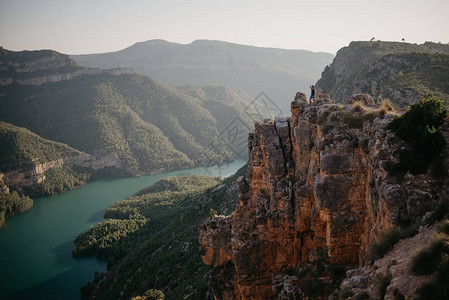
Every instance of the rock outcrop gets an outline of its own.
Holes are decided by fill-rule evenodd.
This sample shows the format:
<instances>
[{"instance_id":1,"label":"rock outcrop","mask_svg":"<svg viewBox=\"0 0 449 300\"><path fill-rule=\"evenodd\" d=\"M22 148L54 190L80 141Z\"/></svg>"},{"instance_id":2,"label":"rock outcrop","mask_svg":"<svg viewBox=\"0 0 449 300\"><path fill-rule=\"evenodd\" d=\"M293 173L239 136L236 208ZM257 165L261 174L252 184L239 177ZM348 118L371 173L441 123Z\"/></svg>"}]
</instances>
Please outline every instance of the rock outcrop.
<instances>
[{"instance_id":1,"label":"rock outcrop","mask_svg":"<svg viewBox=\"0 0 449 300\"><path fill-rule=\"evenodd\" d=\"M64 166L78 166L91 168L94 170L98 170L107 167L114 167L118 169L123 169L122 164L117 155L104 153L101 155L97 153L92 155L84 154L63 158L22 168L14 170L4 173L0 172L0 191L8 194L10 190L16 190L22 193L24 187L32 186L41 183L46 179L45 172L53 168L60 168Z\"/></svg>"},{"instance_id":2,"label":"rock outcrop","mask_svg":"<svg viewBox=\"0 0 449 300\"><path fill-rule=\"evenodd\" d=\"M255 131L249 140L248 179L238 178L239 200L236 210L229 216L219 216L211 218L200 227L200 253L204 262L215 267L210 284L216 299L274 299L274 291L279 299L288 298L289 291L294 290L294 278L285 278L284 269L299 269L303 263L314 258L316 248L328 246L330 250L330 259L333 264L358 264L364 261L368 246L382 232L409 219L418 220L432 205L437 193L430 182L418 176L409 176L401 185L397 184L388 176L387 169L395 160L394 151L401 146L400 142L386 127L393 115L388 114L376 116L371 113L354 111L331 103L327 97L316 102L321 105L312 106L294 101L291 105L292 117L268 120L255 124ZM281 281L283 286L274 288Z\"/></svg>"},{"instance_id":3,"label":"rock outcrop","mask_svg":"<svg viewBox=\"0 0 449 300\"><path fill-rule=\"evenodd\" d=\"M116 68L108 70L102 70L98 68L90 68L79 66L67 55L61 54L51 50L31 51L18 52L8 51L0 47L0 86L7 86L14 83L22 85L42 85L48 83L53 83L61 81L68 80L85 75L109 74L114 75L127 74L135 72L130 68Z\"/></svg>"},{"instance_id":4,"label":"rock outcrop","mask_svg":"<svg viewBox=\"0 0 449 300\"><path fill-rule=\"evenodd\" d=\"M449 69L449 46L444 44L440 47L433 43L426 43L422 45L394 42L371 41L373 42L351 42L350 45L339 50L331 65L325 68L320 79L316 84L316 88L329 95L338 102L345 102L352 94L369 93L378 102L386 98L390 99L397 107L404 107L409 105L429 93L435 94L440 100L449 101L449 89L442 85L446 80Z\"/></svg>"}]
</instances>

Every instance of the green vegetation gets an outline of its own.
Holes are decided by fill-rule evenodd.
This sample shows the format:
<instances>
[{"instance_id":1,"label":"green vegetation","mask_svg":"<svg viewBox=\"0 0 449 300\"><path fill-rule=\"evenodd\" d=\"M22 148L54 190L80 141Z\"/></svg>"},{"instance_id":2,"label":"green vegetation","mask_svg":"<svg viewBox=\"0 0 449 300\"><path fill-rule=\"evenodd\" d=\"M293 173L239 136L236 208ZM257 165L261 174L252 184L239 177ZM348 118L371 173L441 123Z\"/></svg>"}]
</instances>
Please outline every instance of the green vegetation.
<instances>
[{"instance_id":1,"label":"green vegetation","mask_svg":"<svg viewBox=\"0 0 449 300\"><path fill-rule=\"evenodd\" d=\"M345 271L343 267L331 264L329 254L330 249L327 245L323 248L319 247L315 249L315 256L313 260L309 262L297 272L294 272L290 275L295 275L299 277L299 285L304 294L309 299L318 299L329 295L339 286L345 275Z\"/></svg>"},{"instance_id":2,"label":"green vegetation","mask_svg":"<svg viewBox=\"0 0 449 300\"><path fill-rule=\"evenodd\" d=\"M107 258L110 266L117 262L137 245L148 238L155 230L160 229L167 225L171 219L167 215L172 216L174 210L181 212L184 208L179 206L179 201L183 200L183 205L187 204L187 198L193 197L209 188L218 184L218 180L211 177L196 175L166 178L139 192L135 195L122 200L108 207L105 213L106 220L97 224L85 233L78 236L75 240L75 245L72 253L74 256L89 255L96 255L103 258Z\"/></svg>"},{"instance_id":3,"label":"green vegetation","mask_svg":"<svg viewBox=\"0 0 449 300\"><path fill-rule=\"evenodd\" d=\"M362 292L357 294L352 298L355 300L363 300L370 299L370 297L368 293L366 292Z\"/></svg>"},{"instance_id":4,"label":"green vegetation","mask_svg":"<svg viewBox=\"0 0 449 300\"><path fill-rule=\"evenodd\" d=\"M163 300L165 299L165 295L162 291L154 289L150 289L145 292L143 296L137 296L130 299L132 300Z\"/></svg>"},{"instance_id":5,"label":"green vegetation","mask_svg":"<svg viewBox=\"0 0 449 300\"><path fill-rule=\"evenodd\" d=\"M378 291L380 298L380 299L384 299L387 289L392 279L392 275L389 273L385 273L387 274L378 274L378 276L376 278L378 285Z\"/></svg>"},{"instance_id":6,"label":"green vegetation","mask_svg":"<svg viewBox=\"0 0 449 300\"><path fill-rule=\"evenodd\" d=\"M422 45L403 43L374 41L372 42L354 42L339 51L337 63L325 68L321 78L317 83L317 87L337 101L343 102L354 93L369 93L379 100L388 98L399 107L410 105L420 98L430 93L442 100L449 107L449 83L446 78L449 71L449 57L447 44L426 43ZM394 78L391 74L395 74Z\"/></svg>"},{"instance_id":7,"label":"green vegetation","mask_svg":"<svg viewBox=\"0 0 449 300\"><path fill-rule=\"evenodd\" d=\"M47 76L57 74L66 74L79 69L83 69L84 68L78 65L66 55L57 52L52 50L28 51L19 51L21 52L9 51L1 47L0 48L0 62L14 62L14 64L4 64L2 69L0 71L0 78L13 78L22 80ZM16 72L15 69L18 64L21 67L32 62L31 66L27 66L28 72Z\"/></svg>"},{"instance_id":8,"label":"green vegetation","mask_svg":"<svg viewBox=\"0 0 449 300\"><path fill-rule=\"evenodd\" d=\"M2 145L0 148L0 172L5 173L9 171L32 167L40 164L57 160L62 158L66 158L82 154L82 153L64 144L44 139L25 128L19 127L0 121L0 144Z\"/></svg>"},{"instance_id":9,"label":"green vegetation","mask_svg":"<svg viewBox=\"0 0 449 300\"><path fill-rule=\"evenodd\" d=\"M32 208L33 204L33 200L27 196L23 196L19 195L16 191L11 192L13 193L8 194L0 193L0 229L4 224L6 218L11 217L17 214L25 211Z\"/></svg>"},{"instance_id":10,"label":"green vegetation","mask_svg":"<svg viewBox=\"0 0 449 300\"><path fill-rule=\"evenodd\" d=\"M2 87L0 119L9 123L26 128L47 139L60 142L87 153L101 152L117 154L129 174L155 172L190 167L203 161L221 162L235 156L232 152L232 143L220 134L236 117L245 125L248 119L242 109L248 102L251 97L238 90L215 86L176 87L160 84L148 77L136 74L113 75L108 73L102 73L91 75L84 75L68 80L40 85L21 85L14 83ZM11 52L3 49L2 62L13 64L18 63L35 63L37 59L58 54L54 52ZM62 54L60 59L71 68L82 68ZM13 68L8 71L9 77L17 79L19 73ZM214 149L220 149L220 153L204 151L212 145ZM58 75L58 71L49 68L48 72ZM196 97L188 96L187 91ZM246 131L246 126L239 129Z\"/></svg>"},{"instance_id":11,"label":"green vegetation","mask_svg":"<svg viewBox=\"0 0 449 300\"><path fill-rule=\"evenodd\" d=\"M408 146L398 151L399 163L392 167L391 173L396 173L405 174L408 170L413 174L421 174L426 172L431 163L441 152L446 144L445 140L439 129L444 124L447 114L447 110L443 107L443 103L431 96L426 97L411 106L407 112L400 116L396 116L390 123L387 128L394 132L400 138L407 143Z\"/></svg>"},{"instance_id":12,"label":"green vegetation","mask_svg":"<svg viewBox=\"0 0 449 300\"><path fill-rule=\"evenodd\" d=\"M83 298L110 299L119 297L122 290L124 299L142 294L149 289L157 289L164 292L166 299L204 299L208 286L208 277L211 267L203 264L198 253L198 228L209 216L210 209L214 208L221 213L233 210L237 199L237 190L234 186L237 177L245 174L246 166L234 175L224 180L199 175L166 178L130 197L120 201L108 208L105 214L107 220L96 225L86 233L79 236L75 241L74 254L79 255L95 254L108 260L109 273L98 275L82 289Z\"/></svg>"},{"instance_id":13,"label":"green vegetation","mask_svg":"<svg viewBox=\"0 0 449 300\"><path fill-rule=\"evenodd\" d=\"M334 55L327 53L317 53L301 50L290 50L256 47L229 43L218 41L195 41L191 44L185 45L159 40L152 40L135 44L118 52L88 55L76 55L71 57L82 65L106 69L127 66L141 74L149 76L161 82L173 84L219 84L227 86L240 88L253 97L264 91L285 113L289 111L292 97L298 90L309 91L309 86L319 78L324 67L332 61ZM202 94L215 97L214 91L193 91L189 88L182 87L183 92L196 98Z\"/></svg>"},{"instance_id":14,"label":"green vegetation","mask_svg":"<svg viewBox=\"0 0 449 300\"><path fill-rule=\"evenodd\" d=\"M380 236L378 240L372 243L369 248L368 258L371 260L375 260L383 257L387 253L392 250L395 244L401 239L412 237L418 233L418 229L416 225L409 225L409 226L401 228L394 227L389 230L385 232Z\"/></svg>"},{"instance_id":15,"label":"green vegetation","mask_svg":"<svg viewBox=\"0 0 449 300\"><path fill-rule=\"evenodd\" d=\"M348 128L353 129L351 128L356 128L361 129L365 120L363 118L363 114L360 113L356 111L351 111L353 112L348 111L348 112L343 113L342 119Z\"/></svg>"},{"instance_id":16,"label":"green vegetation","mask_svg":"<svg viewBox=\"0 0 449 300\"><path fill-rule=\"evenodd\" d=\"M48 170L44 173L45 179L41 182L35 185L23 187L24 193L29 196L35 198L44 196L57 194L62 192L67 191L84 184L90 179L92 178L95 173L94 169L72 166L73 167L66 166L61 167L53 168Z\"/></svg>"},{"instance_id":17,"label":"green vegetation","mask_svg":"<svg viewBox=\"0 0 449 300\"><path fill-rule=\"evenodd\" d=\"M425 221L426 224L432 224L445 218L449 218L449 198L445 197L437 202L435 206L430 215Z\"/></svg>"},{"instance_id":18,"label":"green vegetation","mask_svg":"<svg viewBox=\"0 0 449 300\"><path fill-rule=\"evenodd\" d=\"M416 275L433 275L432 280L418 289L419 299L447 299L449 295L449 288L448 284L449 280L449 219L445 218L438 226L438 231L434 236L429 247L422 249L415 253L412 259L411 272Z\"/></svg>"}]
</instances>

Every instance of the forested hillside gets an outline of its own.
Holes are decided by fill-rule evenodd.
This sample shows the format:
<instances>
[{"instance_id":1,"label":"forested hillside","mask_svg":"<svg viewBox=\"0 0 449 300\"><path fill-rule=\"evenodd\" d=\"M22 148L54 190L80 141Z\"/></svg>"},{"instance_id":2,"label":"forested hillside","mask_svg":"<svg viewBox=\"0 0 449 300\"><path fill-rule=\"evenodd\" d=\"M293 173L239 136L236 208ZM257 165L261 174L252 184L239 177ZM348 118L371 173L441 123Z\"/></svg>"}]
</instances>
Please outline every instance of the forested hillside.
<instances>
[{"instance_id":1,"label":"forested hillside","mask_svg":"<svg viewBox=\"0 0 449 300\"><path fill-rule=\"evenodd\" d=\"M178 88L161 84L148 77L123 70L104 71L81 67L64 55L51 51L37 51L15 52L2 49L0 59L2 66L0 92L0 120L26 128L47 139L63 143L78 150L93 154L114 154L119 158L125 171L129 174L158 172L163 170L184 168L199 164L203 160L221 161L235 157L229 144L219 134L236 117L247 122L248 118L243 109L252 99L242 91L217 86L207 87ZM212 143L216 149L222 149L220 153L204 152ZM207 90L207 96L202 97L197 94ZM29 81L25 82L21 81L25 75ZM182 92L184 90L191 92L192 96Z\"/></svg>"},{"instance_id":2,"label":"forested hillside","mask_svg":"<svg viewBox=\"0 0 449 300\"><path fill-rule=\"evenodd\" d=\"M399 107L407 106L428 94L433 94L449 106L449 83L448 79L449 73L449 45L427 42L421 45L396 42L370 41L372 42L351 42L350 45L339 50L332 64L325 68L321 78L316 85L323 92L330 95L332 99L341 102L353 94L362 93L368 93L376 98L379 103L381 99L389 98Z\"/></svg>"},{"instance_id":3,"label":"forested hillside","mask_svg":"<svg viewBox=\"0 0 449 300\"><path fill-rule=\"evenodd\" d=\"M237 44L220 41L202 40L195 41L190 44L181 44L173 43L162 40L151 40L137 43L125 49L115 52L98 54L78 55L70 56L82 65L104 68L131 67L139 73L150 76L161 82L172 84L217 84L241 88L255 98L259 93L264 92L283 109L284 114L288 114L290 102L297 91L308 91L310 86L318 79L325 66L329 64L335 55L328 53L316 53L304 50L292 50L257 47Z\"/></svg>"},{"instance_id":4,"label":"forested hillside","mask_svg":"<svg viewBox=\"0 0 449 300\"><path fill-rule=\"evenodd\" d=\"M222 181L216 178L195 175L180 177L166 178L132 196L118 202L107 209L105 215L106 219L75 239L74 255L95 255L107 259L109 272L105 274L96 274L95 279L82 289L83 299L111 299L121 296L127 298L141 294L150 289L157 289L163 291L167 299L206 299L211 268L202 263L198 251L198 228L201 223L214 213L228 213L234 209L237 199L237 189L234 183L237 177L246 174L246 165L234 175Z\"/></svg>"}]
</instances>

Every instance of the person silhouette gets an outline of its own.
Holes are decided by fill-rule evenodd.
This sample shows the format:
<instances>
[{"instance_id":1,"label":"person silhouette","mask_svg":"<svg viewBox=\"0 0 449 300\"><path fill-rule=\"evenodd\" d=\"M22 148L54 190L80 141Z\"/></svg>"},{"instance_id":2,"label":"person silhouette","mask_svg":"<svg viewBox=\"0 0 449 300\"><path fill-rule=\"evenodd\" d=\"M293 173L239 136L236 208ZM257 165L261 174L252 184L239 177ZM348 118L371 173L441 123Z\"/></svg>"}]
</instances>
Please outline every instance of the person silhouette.
<instances>
[{"instance_id":1,"label":"person silhouette","mask_svg":"<svg viewBox=\"0 0 449 300\"><path fill-rule=\"evenodd\" d=\"M311 85L310 87L311 91L311 95L309 100L309 104L311 104L315 102L315 100L316 90L314 85Z\"/></svg>"}]
</instances>

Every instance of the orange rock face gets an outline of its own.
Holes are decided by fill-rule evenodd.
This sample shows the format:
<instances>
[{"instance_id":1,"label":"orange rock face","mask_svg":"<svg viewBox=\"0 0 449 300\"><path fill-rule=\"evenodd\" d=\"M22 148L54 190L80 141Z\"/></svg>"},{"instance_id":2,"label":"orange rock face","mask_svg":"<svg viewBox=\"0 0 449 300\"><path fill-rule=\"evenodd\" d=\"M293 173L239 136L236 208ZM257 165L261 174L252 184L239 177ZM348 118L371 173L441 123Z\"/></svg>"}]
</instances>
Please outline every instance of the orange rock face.
<instances>
[{"instance_id":1,"label":"orange rock face","mask_svg":"<svg viewBox=\"0 0 449 300\"><path fill-rule=\"evenodd\" d=\"M235 212L228 217L221 216L210 218L200 229L200 253L204 262L214 266L211 284L215 299L273 299L273 277L289 268L300 268L302 263L313 257L315 248L329 246L331 261L335 264L356 264L362 262L368 246L381 232L406 219L420 217L431 207L433 199L428 191L394 184L387 177L386 166L395 159L392 152L399 147L399 141L386 128L391 116L368 120L363 112L345 111L333 103L312 106L294 101L292 105L292 117L262 122L255 125L255 132L249 144L248 179L238 178L239 201ZM360 121L357 127L347 121L348 114Z\"/></svg>"}]
</instances>

